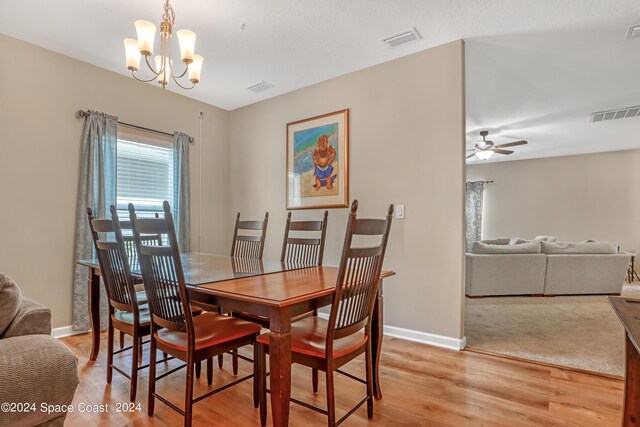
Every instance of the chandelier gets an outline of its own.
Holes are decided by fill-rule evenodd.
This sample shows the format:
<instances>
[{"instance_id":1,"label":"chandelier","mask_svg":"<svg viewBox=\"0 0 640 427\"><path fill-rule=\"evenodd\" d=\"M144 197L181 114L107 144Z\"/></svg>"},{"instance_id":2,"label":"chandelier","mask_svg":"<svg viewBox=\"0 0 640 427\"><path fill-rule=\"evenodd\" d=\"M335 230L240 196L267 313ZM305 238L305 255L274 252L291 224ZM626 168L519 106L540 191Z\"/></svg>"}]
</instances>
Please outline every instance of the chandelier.
<instances>
[{"instance_id":1,"label":"chandelier","mask_svg":"<svg viewBox=\"0 0 640 427\"><path fill-rule=\"evenodd\" d=\"M194 53L195 47L196 34L189 30L183 29L176 31L180 49L181 60L185 65L184 71L180 74L174 73L171 57L171 43L172 31L175 21L175 13L168 0L166 0L164 6L164 12L160 26L160 54L154 57L155 67L150 63L150 58L153 53L153 49L156 27L153 23L143 20L134 21L138 39L124 39L126 58L126 65L136 80L147 82L155 80L165 89L170 78L180 87L187 90L192 89L200 80L203 57ZM144 56L146 64L154 75L151 79L140 78L135 74L139 70L141 57ZM180 81L186 74L191 86L181 84Z\"/></svg>"}]
</instances>

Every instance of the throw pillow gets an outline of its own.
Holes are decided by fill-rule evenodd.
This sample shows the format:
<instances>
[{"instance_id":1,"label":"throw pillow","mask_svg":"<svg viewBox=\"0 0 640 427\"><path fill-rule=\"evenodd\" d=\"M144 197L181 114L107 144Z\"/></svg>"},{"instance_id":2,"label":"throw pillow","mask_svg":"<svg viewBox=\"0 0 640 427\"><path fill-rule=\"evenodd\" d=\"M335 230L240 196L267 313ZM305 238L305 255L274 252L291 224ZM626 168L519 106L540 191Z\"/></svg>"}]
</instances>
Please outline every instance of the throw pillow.
<instances>
[{"instance_id":1,"label":"throw pillow","mask_svg":"<svg viewBox=\"0 0 640 427\"><path fill-rule=\"evenodd\" d=\"M512 245L492 245L479 242L474 242L471 249L471 254L539 254L541 250L540 243L538 242L529 242Z\"/></svg>"},{"instance_id":2,"label":"throw pillow","mask_svg":"<svg viewBox=\"0 0 640 427\"><path fill-rule=\"evenodd\" d=\"M536 241L545 242L557 242L557 237L555 236L546 236L542 235L544 236L537 236L533 239Z\"/></svg>"},{"instance_id":3,"label":"throw pillow","mask_svg":"<svg viewBox=\"0 0 640 427\"><path fill-rule=\"evenodd\" d=\"M17 314L22 301L22 295L21 291L14 281L10 277L3 273L0 273L0 337L10 325Z\"/></svg>"}]
</instances>

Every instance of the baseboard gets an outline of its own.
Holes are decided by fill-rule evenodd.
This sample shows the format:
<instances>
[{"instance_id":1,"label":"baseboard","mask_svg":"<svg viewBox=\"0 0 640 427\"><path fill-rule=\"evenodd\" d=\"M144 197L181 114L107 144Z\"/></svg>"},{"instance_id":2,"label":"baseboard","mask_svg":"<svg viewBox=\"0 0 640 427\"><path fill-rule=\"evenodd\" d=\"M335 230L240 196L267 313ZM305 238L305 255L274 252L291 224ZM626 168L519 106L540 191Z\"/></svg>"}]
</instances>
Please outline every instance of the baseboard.
<instances>
[{"instance_id":1,"label":"baseboard","mask_svg":"<svg viewBox=\"0 0 640 427\"><path fill-rule=\"evenodd\" d=\"M388 325L384 325L383 330L383 334L392 337L406 340L435 346L459 351L464 349L466 346L466 336L460 339L434 334L413 330ZM325 313L319 313L318 316L325 319L328 319L329 315Z\"/></svg>"},{"instance_id":2,"label":"baseboard","mask_svg":"<svg viewBox=\"0 0 640 427\"><path fill-rule=\"evenodd\" d=\"M58 339L61 338L74 335L83 334L89 332L89 331L74 331L72 325L68 325L66 326L59 327L57 328L53 328L51 332L51 336Z\"/></svg>"}]
</instances>

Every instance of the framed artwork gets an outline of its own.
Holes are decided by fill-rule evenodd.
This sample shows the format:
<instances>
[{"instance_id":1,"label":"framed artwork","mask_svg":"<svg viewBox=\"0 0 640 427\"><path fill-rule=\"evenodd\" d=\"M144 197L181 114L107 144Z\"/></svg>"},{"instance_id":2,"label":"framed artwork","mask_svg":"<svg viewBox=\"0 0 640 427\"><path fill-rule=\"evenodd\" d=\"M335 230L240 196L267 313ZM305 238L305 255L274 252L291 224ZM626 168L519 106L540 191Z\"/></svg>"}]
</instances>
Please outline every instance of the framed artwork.
<instances>
[{"instance_id":1,"label":"framed artwork","mask_svg":"<svg viewBox=\"0 0 640 427\"><path fill-rule=\"evenodd\" d=\"M287 147L286 151L287 161L287 209L337 208L348 207L349 198L348 193L348 168L349 110L346 109L286 124L287 126Z\"/></svg>"}]
</instances>

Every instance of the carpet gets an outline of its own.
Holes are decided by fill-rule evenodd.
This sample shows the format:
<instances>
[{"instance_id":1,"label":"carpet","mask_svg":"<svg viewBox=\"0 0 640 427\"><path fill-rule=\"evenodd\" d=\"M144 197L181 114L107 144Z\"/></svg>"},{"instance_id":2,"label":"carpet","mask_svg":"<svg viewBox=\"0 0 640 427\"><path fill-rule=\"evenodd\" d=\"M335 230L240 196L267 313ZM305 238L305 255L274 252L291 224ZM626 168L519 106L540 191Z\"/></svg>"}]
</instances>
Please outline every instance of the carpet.
<instances>
[{"instance_id":1,"label":"carpet","mask_svg":"<svg viewBox=\"0 0 640 427\"><path fill-rule=\"evenodd\" d=\"M465 332L468 347L490 352L596 372L624 376L624 330L605 296L558 296L556 297L489 297L478 299L466 298L465 319ZM640 285L631 285L625 284L622 295L633 298L640 298Z\"/></svg>"}]
</instances>

